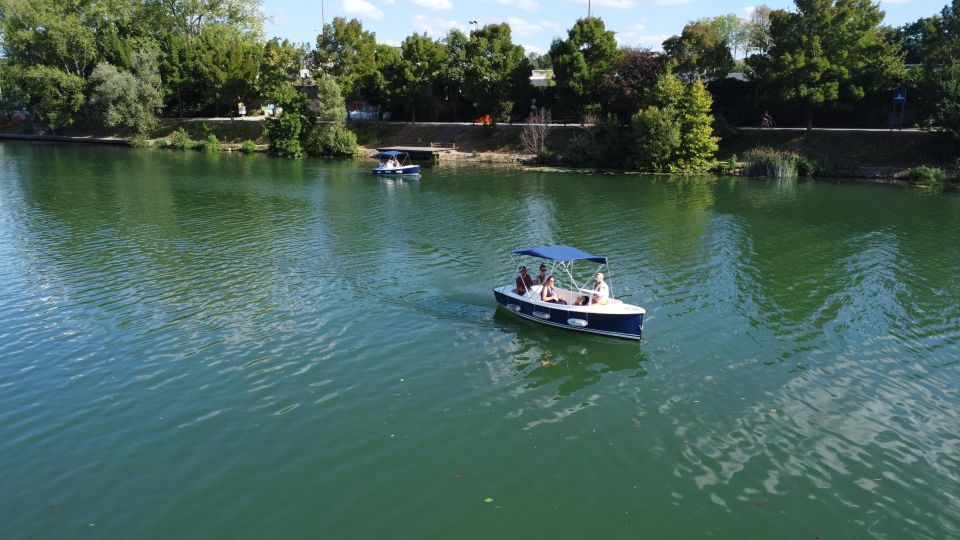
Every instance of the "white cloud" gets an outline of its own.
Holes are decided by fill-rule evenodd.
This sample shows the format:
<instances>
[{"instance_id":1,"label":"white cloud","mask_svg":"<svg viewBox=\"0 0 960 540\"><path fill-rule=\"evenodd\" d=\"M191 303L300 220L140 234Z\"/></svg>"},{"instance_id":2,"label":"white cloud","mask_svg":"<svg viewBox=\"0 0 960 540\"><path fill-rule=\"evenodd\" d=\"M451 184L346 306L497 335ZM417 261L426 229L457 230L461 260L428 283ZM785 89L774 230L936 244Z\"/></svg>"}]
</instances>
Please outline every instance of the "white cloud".
<instances>
[{"instance_id":1,"label":"white cloud","mask_svg":"<svg viewBox=\"0 0 960 540\"><path fill-rule=\"evenodd\" d=\"M628 38L632 39L637 38L643 35L646 30L646 25L639 23L629 26L622 30L617 32L617 36L624 38Z\"/></svg>"},{"instance_id":2,"label":"white cloud","mask_svg":"<svg viewBox=\"0 0 960 540\"><path fill-rule=\"evenodd\" d=\"M426 32L431 38L438 39L443 37L452 29L456 29L464 31L464 27L457 21L453 20L445 20L438 18L434 18L423 15L416 15L411 20L413 27L419 31Z\"/></svg>"},{"instance_id":3,"label":"white cloud","mask_svg":"<svg viewBox=\"0 0 960 540\"><path fill-rule=\"evenodd\" d=\"M540 6L537 0L497 0L501 5L519 8L519 9L531 12L539 12Z\"/></svg>"},{"instance_id":4,"label":"white cloud","mask_svg":"<svg viewBox=\"0 0 960 540\"><path fill-rule=\"evenodd\" d=\"M880 0L881 5L882 4L905 4L910 3L913 1L911 0Z\"/></svg>"},{"instance_id":5,"label":"white cloud","mask_svg":"<svg viewBox=\"0 0 960 540\"><path fill-rule=\"evenodd\" d=\"M423 8L435 10L453 10L453 5L451 0L408 0L410 3Z\"/></svg>"},{"instance_id":6,"label":"white cloud","mask_svg":"<svg viewBox=\"0 0 960 540\"><path fill-rule=\"evenodd\" d=\"M524 51L528 54L532 52L540 55L544 54L544 49L534 45L526 44L522 44Z\"/></svg>"},{"instance_id":7,"label":"white cloud","mask_svg":"<svg viewBox=\"0 0 960 540\"><path fill-rule=\"evenodd\" d=\"M507 17L506 22L511 28L512 35L519 37L528 37L540 33L544 28L538 24L533 23L517 17Z\"/></svg>"},{"instance_id":8,"label":"white cloud","mask_svg":"<svg viewBox=\"0 0 960 540\"><path fill-rule=\"evenodd\" d=\"M383 19L384 13L378 8L366 0L343 0L341 3L341 8L346 14L375 19Z\"/></svg>"}]
</instances>

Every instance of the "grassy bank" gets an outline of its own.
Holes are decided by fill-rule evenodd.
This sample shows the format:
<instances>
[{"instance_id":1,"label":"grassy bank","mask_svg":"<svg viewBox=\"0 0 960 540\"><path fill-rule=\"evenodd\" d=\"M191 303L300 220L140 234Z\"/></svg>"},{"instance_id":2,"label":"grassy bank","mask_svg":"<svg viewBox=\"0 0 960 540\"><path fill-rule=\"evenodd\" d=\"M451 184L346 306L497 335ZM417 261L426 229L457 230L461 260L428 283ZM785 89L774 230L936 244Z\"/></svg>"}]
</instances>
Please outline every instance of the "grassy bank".
<instances>
[{"instance_id":1,"label":"grassy bank","mask_svg":"<svg viewBox=\"0 0 960 540\"><path fill-rule=\"evenodd\" d=\"M949 137L942 133L922 131L822 131L736 129L722 135L717 159L723 162L741 158L751 150L762 147L777 151L793 153L815 160L833 174L849 176L893 176L913 167L928 166L947 168L955 166L957 149ZM392 145L424 145L440 141L456 143L460 159L465 155L481 158L485 155L498 155L516 161L523 153L520 137L523 124L488 126L453 124L412 124L365 122L350 122L347 126L356 133L359 144L368 149ZM246 141L251 141L262 150L267 145L262 122L221 119L186 120L163 119L148 137L154 141L168 141L182 128L193 141L203 141L213 134L225 150L239 150ZM565 155L572 137L585 131L578 126L554 127L547 141L547 147L556 154ZM126 134L108 130L76 126L58 131L58 135L108 139L125 138ZM23 124L8 124L0 127L1 133L31 133L31 126Z\"/></svg>"}]
</instances>

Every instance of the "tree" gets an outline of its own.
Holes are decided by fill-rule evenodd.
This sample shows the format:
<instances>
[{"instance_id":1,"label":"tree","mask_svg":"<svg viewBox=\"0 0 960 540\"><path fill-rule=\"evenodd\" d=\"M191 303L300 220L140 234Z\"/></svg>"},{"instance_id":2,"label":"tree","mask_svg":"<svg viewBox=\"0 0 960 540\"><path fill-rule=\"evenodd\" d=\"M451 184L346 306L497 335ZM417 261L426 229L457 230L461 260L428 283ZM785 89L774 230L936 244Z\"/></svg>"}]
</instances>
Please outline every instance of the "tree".
<instances>
[{"instance_id":1,"label":"tree","mask_svg":"<svg viewBox=\"0 0 960 540\"><path fill-rule=\"evenodd\" d=\"M342 17L336 17L332 22L324 25L322 32L317 38L317 44L314 53L315 63L320 69L336 78L344 95L349 99L356 99L363 90L361 82L370 79L370 75L376 66L376 39L375 34L364 30L361 22L356 19L347 20Z\"/></svg>"},{"instance_id":2,"label":"tree","mask_svg":"<svg viewBox=\"0 0 960 540\"><path fill-rule=\"evenodd\" d=\"M91 75L90 82L92 89L89 103L94 115L105 127L120 127L137 134L146 134L156 123L156 115L162 105L159 76L157 74L155 59L152 55L139 52L134 52L132 60L135 69L132 73L105 62L98 64Z\"/></svg>"},{"instance_id":3,"label":"tree","mask_svg":"<svg viewBox=\"0 0 960 540\"><path fill-rule=\"evenodd\" d=\"M703 21L696 21L685 26L680 36L674 36L663 42L663 48L675 72L683 75L691 80L709 78L713 79L724 78L735 66L728 42L713 24Z\"/></svg>"},{"instance_id":4,"label":"tree","mask_svg":"<svg viewBox=\"0 0 960 540\"><path fill-rule=\"evenodd\" d=\"M535 52L531 52L527 54L527 59L533 69L540 70L552 69L553 65L549 54L539 54Z\"/></svg>"},{"instance_id":5,"label":"tree","mask_svg":"<svg viewBox=\"0 0 960 540\"><path fill-rule=\"evenodd\" d=\"M745 55L748 55L750 51L766 53L771 44L770 35L769 33L771 8L762 3L753 9L750 15L750 19L746 26L747 42Z\"/></svg>"},{"instance_id":6,"label":"tree","mask_svg":"<svg viewBox=\"0 0 960 540\"><path fill-rule=\"evenodd\" d=\"M540 108L530 114L526 125L521 133L521 144L525 152L536 156L537 161L542 164L545 159L546 141L552 129L551 125L551 116L549 110Z\"/></svg>"},{"instance_id":7,"label":"tree","mask_svg":"<svg viewBox=\"0 0 960 540\"><path fill-rule=\"evenodd\" d=\"M614 74L614 64L619 56L614 33L606 30L602 20L594 17L578 19L569 32L566 40L555 39L548 54L553 67L557 93L561 106L568 110L575 110L581 114L587 110L598 106L600 102L600 87L604 79Z\"/></svg>"},{"instance_id":8,"label":"tree","mask_svg":"<svg viewBox=\"0 0 960 540\"><path fill-rule=\"evenodd\" d=\"M273 38L264 44L257 80L260 93L269 94L273 92L281 85L285 83L291 83L298 80L300 76L300 71L303 67L307 52L304 47L297 46L286 40L281 41L277 38Z\"/></svg>"},{"instance_id":9,"label":"tree","mask_svg":"<svg viewBox=\"0 0 960 540\"><path fill-rule=\"evenodd\" d=\"M512 43L510 27L506 24L491 24L479 30L472 32L466 49L468 62L465 71L463 92L466 99L472 102L481 113L491 114L496 121L508 119L515 102L525 96L529 88L530 66L524 54L523 48Z\"/></svg>"},{"instance_id":10,"label":"tree","mask_svg":"<svg viewBox=\"0 0 960 540\"><path fill-rule=\"evenodd\" d=\"M23 68L15 67L12 77L16 82L22 103L31 113L52 131L75 123L75 115L80 111L86 100L84 92L86 82L84 78L50 66L36 65Z\"/></svg>"},{"instance_id":11,"label":"tree","mask_svg":"<svg viewBox=\"0 0 960 540\"><path fill-rule=\"evenodd\" d=\"M685 85L673 74L668 73L661 76L649 94L644 108L633 116L635 163L640 169L662 172L701 172L707 170L712 163L717 149L718 140L712 133L713 118L710 112L711 100L710 95L701 81Z\"/></svg>"},{"instance_id":12,"label":"tree","mask_svg":"<svg viewBox=\"0 0 960 540\"><path fill-rule=\"evenodd\" d=\"M276 87L272 94L266 96L284 111L273 118L268 118L264 124L264 131L269 143L269 150L281 156L297 158L303 156L303 142L309 135L315 115L310 110L306 95L299 91L291 83L284 83Z\"/></svg>"},{"instance_id":13,"label":"tree","mask_svg":"<svg viewBox=\"0 0 960 540\"><path fill-rule=\"evenodd\" d=\"M929 73L938 97L936 102L935 119L958 140L960 140L960 0L953 0L951 5L945 6L942 10L936 37L930 40L930 51L928 63L925 69Z\"/></svg>"},{"instance_id":14,"label":"tree","mask_svg":"<svg viewBox=\"0 0 960 540\"><path fill-rule=\"evenodd\" d=\"M807 129L812 128L814 111L825 106L849 106L863 99L868 93L887 92L902 73L902 58L896 48L884 41L879 25L883 18L883 12L869 0L795 0L799 12L773 11L770 16L771 45L767 54L750 56L747 63L756 71L763 93L776 101L804 108Z\"/></svg>"},{"instance_id":15,"label":"tree","mask_svg":"<svg viewBox=\"0 0 960 540\"><path fill-rule=\"evenodd\" d=\"M749 25L735 14L728 14L726 15L703 19L702 21L714 27L717 33L722 39L726 41L733 57L736 58L738 52L742 50L745 55L749 44Z\"/></svg>"},{"instance_id":16,"label":"tree","mask_svg":"<svg viewBox=\"0 0 960 540\"><path fill-rule=\"evenodd\" d=\"M219 115L221 111L235 111L234 104L237 100L245 100L255 92L262 47L253 35L244 33L232 26L211 24L203 27L197 39L193 42L199 62L200 81L205 90L204 97L215 114Z\"/></svg>"},{"instance_id":17,"label":"tree","mask_svg":"<svg viewBox=\"0 0 960 540\"><path fill-rule=\"evenodd\" d=\"M433 89L443 68L445 57L445 50L441 44L435 42L425 34L413 34L405 39L401 46L402 55L406 80L400 82L405 101L409 104L412 121L416 120L417 109L426 110L432 110Z\"/></svg>"},{"instance_id":18,"label":"tree","mask_svg":"<svg viewBox=\"0 0 960 540\"><path fill-rule=\"evenodd\" d=\"M465 76L469 62L467 56L467 51L469 39L466 35L458 30L452 29L442 41L445 49L445 60L438 81L446 102L452 104L452 114L454 119L458 119L458 113L460 102L463 98L462 90L464 86Z\"/></svg>"},{"instance_id":19,"label":"tree","mask_svg":"<svg viewBox=\"0 0 960 540\"><path fill-rule=\"evenodd\" d=\"M324 74L317 83L319 108L317 112L318 121L315 129L311 131L307 137L306 148L309 154L319 156L352 156L356 154L357 147L355 134L343 125L346 118L346 107L339 87L333 77Z\"/></svg>"},{"instance_id":20,"label":"tree","mask_svg":"<svg viewBox=\"0 0 960 540\"><path fill-rule=\"evenodd\" d=\"M656 82L665 69L666 60L664 56L648 49L632 48L626 48L621 50L620 54L613 67L613 73L603 78L600 86L599 93L605 112L614 114L622 121L627 122L639 108L644 99L647 92Z\"/></svg>"}]
</instances>

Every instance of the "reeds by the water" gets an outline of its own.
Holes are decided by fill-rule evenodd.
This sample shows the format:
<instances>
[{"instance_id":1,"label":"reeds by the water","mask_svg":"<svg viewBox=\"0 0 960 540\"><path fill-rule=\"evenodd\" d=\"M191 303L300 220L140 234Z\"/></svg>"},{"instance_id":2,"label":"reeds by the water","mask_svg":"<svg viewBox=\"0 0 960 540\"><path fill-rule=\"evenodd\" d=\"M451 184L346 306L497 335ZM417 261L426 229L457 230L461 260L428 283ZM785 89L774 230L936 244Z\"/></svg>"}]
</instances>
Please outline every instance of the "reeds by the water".
<instances>
[{"instance_id":1,"label":"reeds by the water","mask_svg":"<svg viewBox=\"0 0 960 540\"><path fill-rule=\"evenodd\" d=\"M775 178L796 178L798 174L798 164L800 156L790 152L774 150L769 148L755 148L745 153L744 158L745 165L742 170L743 176L759 176Z\"/></svg>"}]
</instances>

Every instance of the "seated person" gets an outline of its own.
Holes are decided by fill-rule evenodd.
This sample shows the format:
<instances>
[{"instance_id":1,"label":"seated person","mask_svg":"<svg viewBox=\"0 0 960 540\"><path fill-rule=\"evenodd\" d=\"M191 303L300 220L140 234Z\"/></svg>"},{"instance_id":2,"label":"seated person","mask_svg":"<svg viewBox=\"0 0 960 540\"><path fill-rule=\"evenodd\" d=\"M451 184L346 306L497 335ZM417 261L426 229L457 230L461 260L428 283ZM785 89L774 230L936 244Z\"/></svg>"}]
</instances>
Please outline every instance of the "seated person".
<instances>
[{"instance_id":1,"label":"seated person","mask_svg":"<svg viewBox=\"0 0 960 540\"><path fill-rule=\"evenodd\" d=\"M533 285L532 279L530 277L527 273L527 269L525 266L521 266L519 270L520 274L516 279L516 289L513 291L518 294L523 295L527 293L532 289Z\"/></svg>"},{"instance_id":2,"label":"seated person","mask_svg":"<svg viewBox=\"0 0 960 540\"><path fill-rule=\"evenodd\" d=\"M609 300L609 287L604 281L604 277L602 273L598 272L595 276L595 283L593 289L596 292L589 296L584 296L577 300L577 305L600 304L607 304Z\"/></svg>"},{"instance_id":3,"label":"seated person","mask_svg":"<svg viewBox=\"0 0 960 540\"><path fill-rule=\"evenodd\" d=\"M535 280L535 284L541 285L545 284L547 276L546 271L547 273L547 267L542 263L539 268L539 274Z\"/></svg>"},{"instance_id":4,"label":"seated person","mask_svg":"<svg viewBox=\"0 0 960 540\"><path fill-rule=\"evenodd\" d=\"M567 302L559 297L554 290L555 280L553 276L549 276L541 290L541 301L550 303L567 304Z\"/></svg>"}]
</instances>

